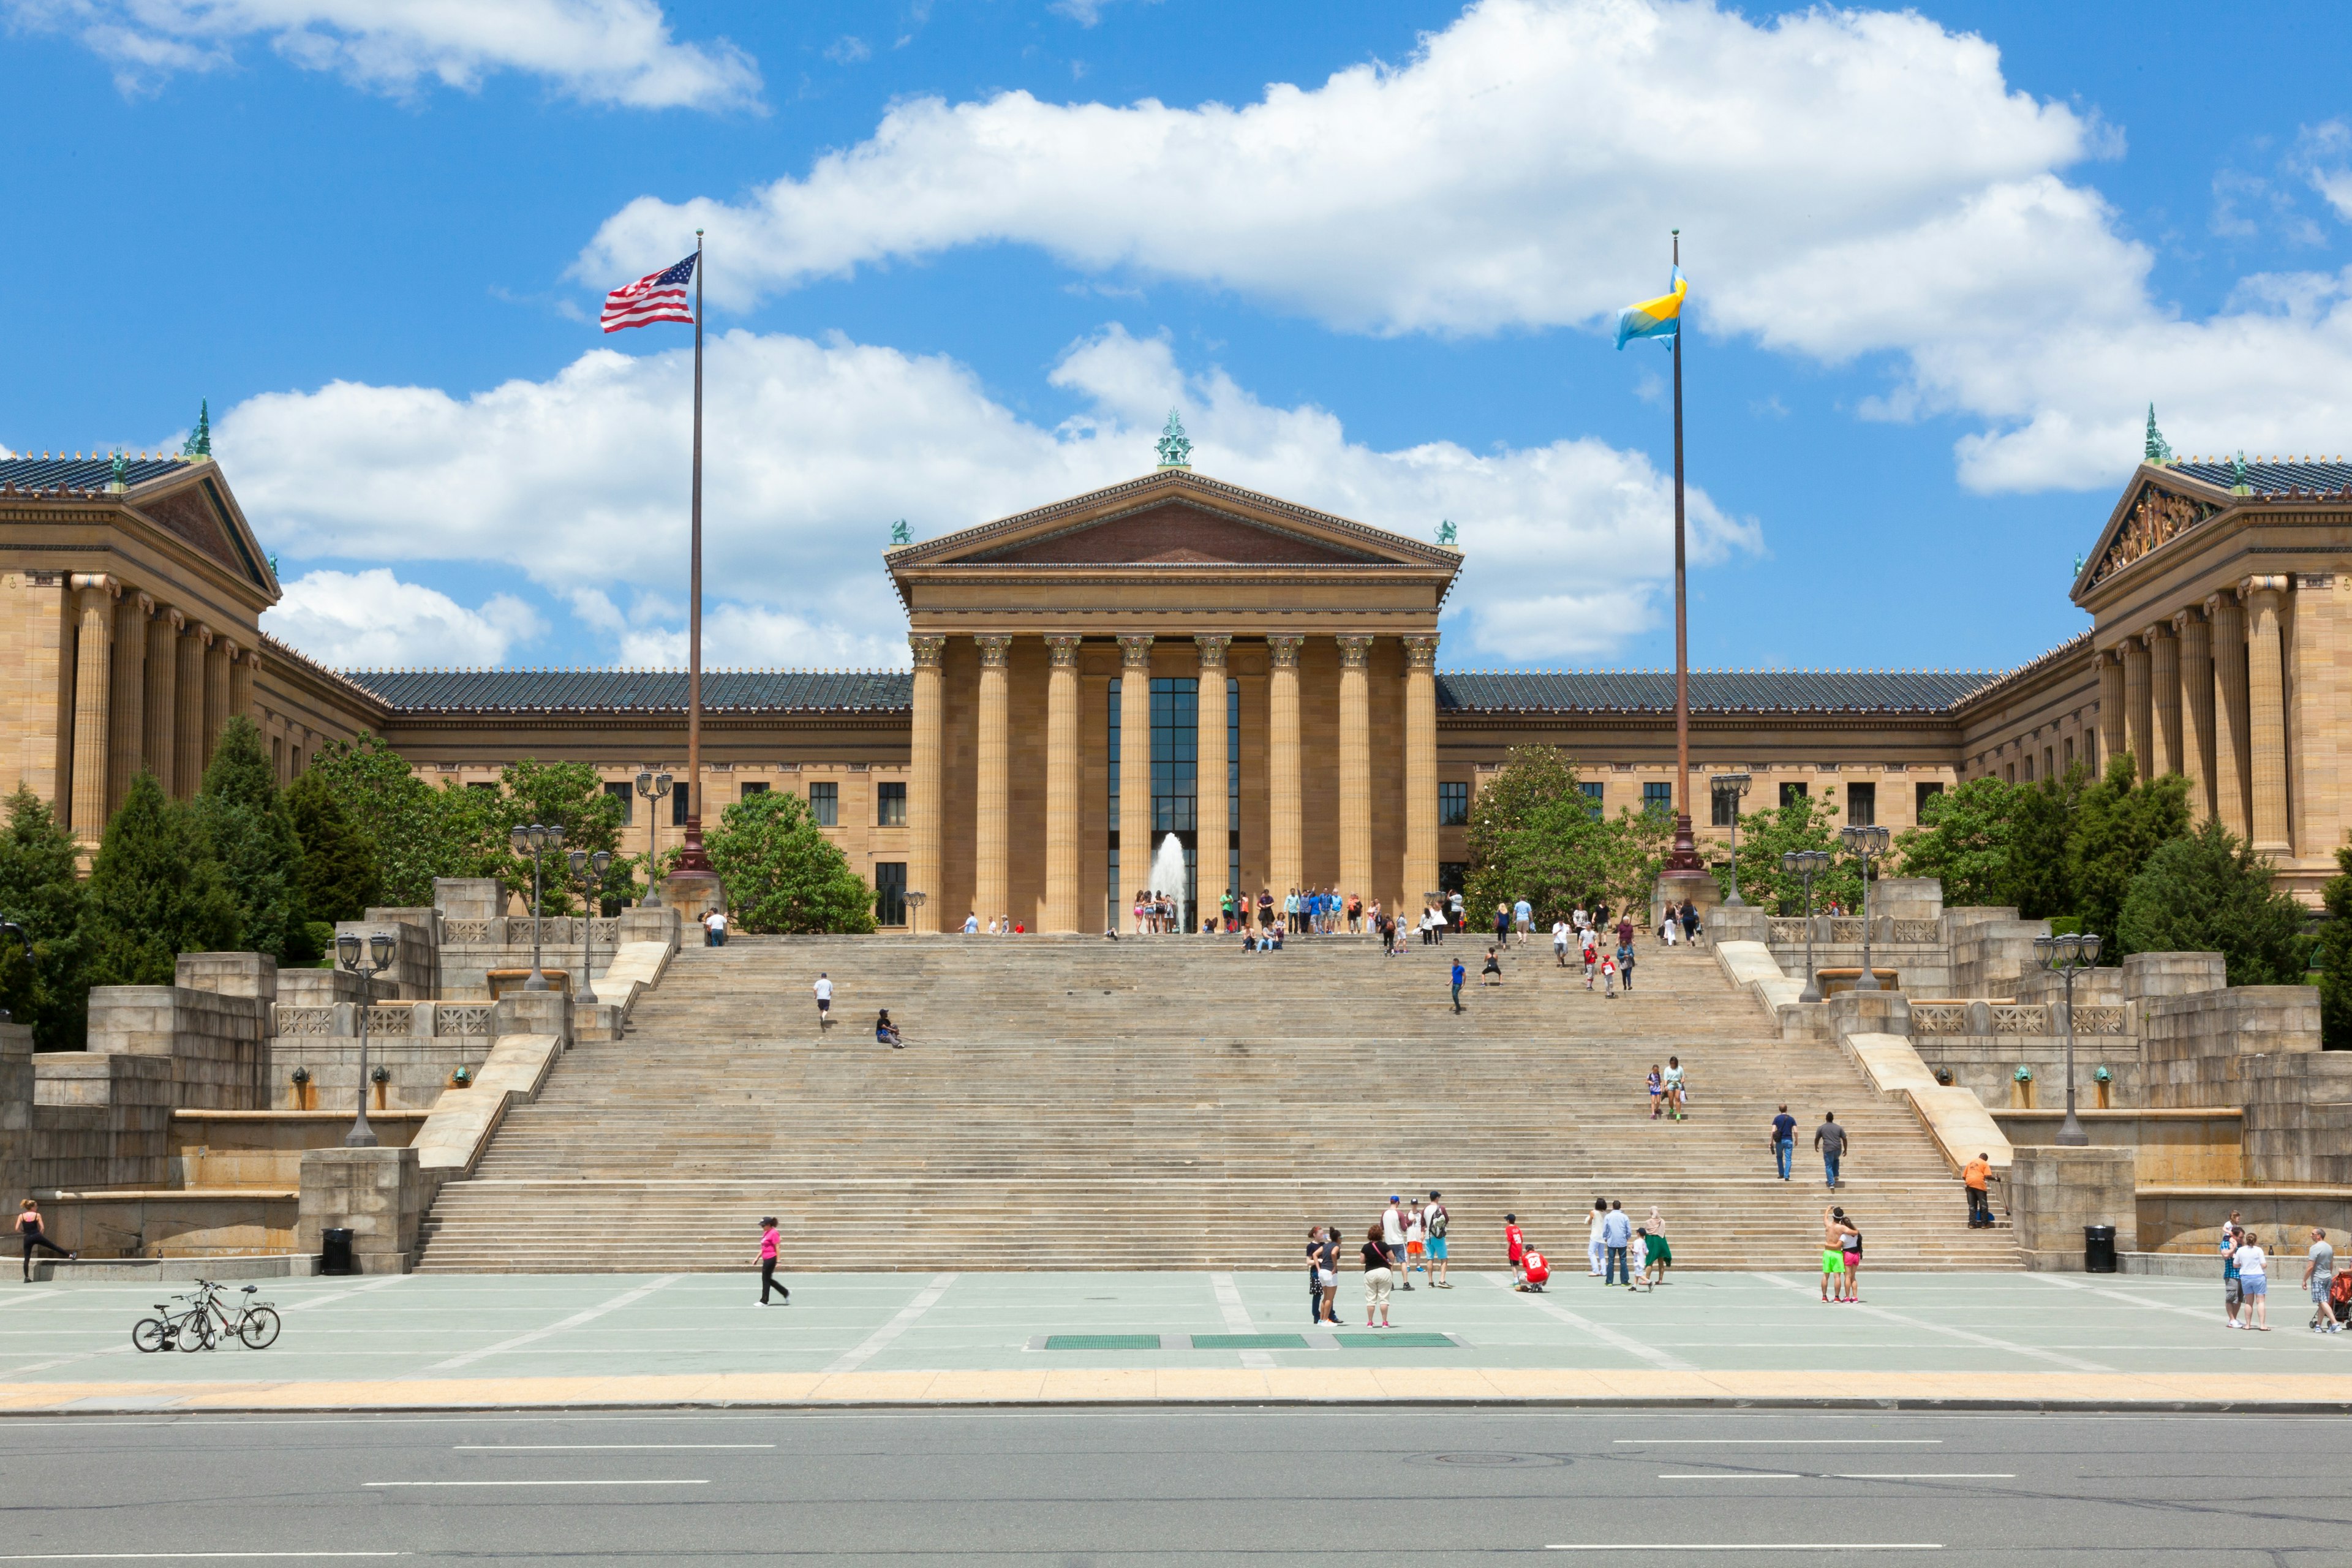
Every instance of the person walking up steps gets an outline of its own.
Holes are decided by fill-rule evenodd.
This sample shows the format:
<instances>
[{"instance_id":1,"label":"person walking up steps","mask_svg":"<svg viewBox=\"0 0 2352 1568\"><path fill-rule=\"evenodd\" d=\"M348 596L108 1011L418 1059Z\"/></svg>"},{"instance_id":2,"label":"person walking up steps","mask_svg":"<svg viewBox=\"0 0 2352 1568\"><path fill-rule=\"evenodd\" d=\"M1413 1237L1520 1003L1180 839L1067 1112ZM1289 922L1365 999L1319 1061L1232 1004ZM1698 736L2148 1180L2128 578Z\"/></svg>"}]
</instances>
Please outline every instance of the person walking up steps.
<instances>
[{"instance_id":1,"label":"person walking up steps","mask_svg":"<svg viewBox=\"0 0 2352 1568\"><path fill-rule=\"evenodd\" d=\"M825 972L821 972L812 988L815 998L821 1036L830 1024L830 1010L834 994L834 985Z\"/></svg>"},{"instance_id":2,"label":"person walking up steps","mask_svg":"<svg viewBox=\"0 0 2352 1568\"><path fill-rule=\"evenodd\" d=\"M1456 1015L1464 1011L1461 1001L1461 993L1466 978L1466 973L1463 963L1458 958L1451 964L1451 988L1453 1010Z\"/></svg>"},{"instance_id":3,"label":"person walking up steps","mask_svg":"<svg viewBox=\"0 0 2352 1568\"><path fill-rule=\"evenodd\" d=\"M1990 1174L1989 1152L1981 1152L1963 1168L1962 1176L1969 1209L1969 1226L1973 1229L1991 1226L1994 1223L1989 1202L1989 1184Z\"/></svg>"},{"instance_id":4,"label":"person walking up steps","mask_svg":"<svg viewBox=\"0 0 2352 1568\"><path fill-rule=\"evenodd\" d=\"M1529 900L1523 896L1514 903L1513 911L1517 940L1519 945L1524 946L1531 940L1533 930L1533 910Z\"/></svg>"},{"instance_id":5,"label":"person walking up steps","mask_svg":"<svg viewBox=\"0 0 2352 1568\"><path fill-rule=\"evenodd\" d=\"M1779 1179L1784 1183L1790 1180L1793 1152L1793 1137L1796 1122L1785 1103L1780 1105L1771 1124L1770 1145L1775 1155Z\"/></svg>"},{"instance_id":6,"label":"person walking up steps","mask_svg":"<svg viewBox=\"0 0 2352 1568\"><path fill-rule=\"evenodd\" d=\"M1434 1289L1451 1289L1448 1275L1446 1235L1450 1216L1440 1201L1441 1194L1433 1188L1423 1212L1428 1261L1434 1270L1434 1278L1431 1282Z\"/></svg>"},{"instance_id":7,"label":"person walking up steps","mask_svg":"<svg viewBox=\"0 0 2352 1568\"><path fill-rule=\"evenodd\" d=\"M1838 1187L1842 1160L1848 1142L1846 1131L1835 1122L1833 1111L1824 1112L1824 1122L1816 1130L1813 1144L1822 1156L1828 1187L1834 1192Z\"/></svg>"},{"instance_id":8,"label":"person walking up steps","mask_svg":"<svg viewBox=\"0 0 2352 1568\"><path fill-rule=\"evenodd\" d=\"M780 1294L782 1304L790 1305L790 1289L775 1284L774 1276L778 1265L780 1250L779 1222L774 1216L761 1218L762 1233L759 1251L761 1273L761 1306L770 1305L770 1293L772 1289Z\"/></svg>"}]
</instances>

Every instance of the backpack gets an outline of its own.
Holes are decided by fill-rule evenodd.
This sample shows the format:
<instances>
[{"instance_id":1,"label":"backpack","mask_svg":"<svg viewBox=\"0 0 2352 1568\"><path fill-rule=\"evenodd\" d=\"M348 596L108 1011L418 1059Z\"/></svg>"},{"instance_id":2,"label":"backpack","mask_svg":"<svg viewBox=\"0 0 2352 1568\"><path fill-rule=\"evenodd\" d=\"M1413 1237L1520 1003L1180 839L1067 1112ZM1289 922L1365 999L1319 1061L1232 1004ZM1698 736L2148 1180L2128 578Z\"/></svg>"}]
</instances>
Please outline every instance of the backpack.
<instances>
[{"instance_id":1,"label":"backpack","mask_svg":"<svg viewBox=\"0 0 2352 1568\"><path fill-rule=\"evenodd\" d=\"M1432 1239L1442 1239L1447 1235L1447 1213L1441 1205L1425 1211L1426 1234Z\"/></svg>"}]
</instances>

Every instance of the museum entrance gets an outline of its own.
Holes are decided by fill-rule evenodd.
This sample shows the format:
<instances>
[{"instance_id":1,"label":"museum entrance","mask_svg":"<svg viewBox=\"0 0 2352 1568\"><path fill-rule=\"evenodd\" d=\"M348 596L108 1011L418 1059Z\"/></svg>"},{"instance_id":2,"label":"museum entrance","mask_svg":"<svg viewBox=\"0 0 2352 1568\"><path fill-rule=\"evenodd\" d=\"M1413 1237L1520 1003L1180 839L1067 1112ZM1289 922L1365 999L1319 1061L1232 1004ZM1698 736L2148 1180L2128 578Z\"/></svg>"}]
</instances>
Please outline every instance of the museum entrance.
<instances>
[{"instance_id":1,"label":"museum entrance","mask_svg":"<svg viewBox=\"0 0 2352 1568\"><path fill-rule=\"evenodd\" d=\"M1129 928L1138 894L1175 893L1180 900L1180 930L1197 932L1204 912L1216 913L1228 889L1239 894L1239 831L1229 829L1223 856L1212 852L1209 886L1202 886L1197 809L1200 681L1192 678L1153 678L1150 682L1149 755L1152 831L1151 842L1129 854L1115 826L1109 833L1109 923ZM1122 679L1108 682L1108 794L1110 821L1118 822L1121 772L1127 753L1122 729ZM1226 679L1228 823L1239 823L1239 682Z\"/></svg>"}]
</instances>

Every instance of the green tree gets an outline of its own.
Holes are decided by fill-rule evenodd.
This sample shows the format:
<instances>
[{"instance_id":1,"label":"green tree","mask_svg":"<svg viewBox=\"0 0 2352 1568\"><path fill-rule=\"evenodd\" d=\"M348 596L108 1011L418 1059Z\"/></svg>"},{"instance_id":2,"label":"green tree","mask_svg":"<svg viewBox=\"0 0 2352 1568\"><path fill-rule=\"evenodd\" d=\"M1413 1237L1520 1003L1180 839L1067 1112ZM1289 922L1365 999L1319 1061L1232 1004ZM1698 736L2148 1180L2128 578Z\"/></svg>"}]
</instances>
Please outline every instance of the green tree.
<instances>
[{"instance_id":1,"label":"green tree","mask_svg":"<svg viewBox=\"0 0 2352 1568\"><path fill-rule=\"evenodd\" d=\"M2076 911L2077 897L2072 879L2069 847L2076 826L2083 796L2095 783L2087 767L2076 762L2061 777L2018 788L2014 800L2010 885L1998 903L2016 906L2022 919L2066 917Z\"/></svg>"},{"instance_id":2,"label":"green tree","mask_svg":"<svg viewBox=\"0 0 2352 1568\"><path fill-rule=\"evenodd\" d=\"M2292 896L2273 889L2274 864L2210 820L2196 832L2157 847L2129 888L2116 927L2122 955L2151 952L2220 952L2225 956L2229 985L2300 984L2304 944L2299 938L2305 912Z\"/></svg>"},{"instance_id":3,"label":"green tree","mask_svg":"<svg viewBox=\"0 0 2352 1568\"><path fill-rule=\"evenodd\" d=\"M1937 879L1948 908L2009 905L2014 882L2012 858L2020 790L1997 778L1988 776L1965 782L1929 798L1922 808L1920 826L1899 833L1895 841L1903 877Z\"/></svg>"},{"instance_id":4,"label":"green tree","mask_svg":"<svg viewBox=\"0 0 2352 1568\"><path fill-rule=\"evenodd\" d=\"M374 840L354 825L335 788L322 773L313 768L305 772L286 793L286 805L302 851L302 872L299 889L307 921L329 923L362 920L367 908L379 904L383 878Z\"/></svg>"},{"instance_id":5,"label":"green tree","mask_svg":"<svg viewBox=\"0 0 2352 1568\"><path fill-rule=\"evenodd\" d=\"M0 837L0 916L23 927L30 950L13 941L0 942L0 1000L16 1022L31 1026L38 1050L75 1050L85 1044L87 1009L86 942L81 928L88 910L88 889L80 875L79 842L44 801L21 784L6 804L6 830Z\"/></svg>"},{"instance_id":6,"label":"green tree","mask_svg":"<svg viewBox=\"0 0 2352 1568\"><path fill-rule=\"evenodd\" d=\"M239 932L240 911L193 806L170 800L152 774L142 772L135 777L122 805L108 826L89 877L85 929L90 984L170 984L179 952L230 950Z\"/></svg>"},{"instance_id":7,"label":"green tree","mask_svg":"<svg viewBox=\"0 0 2352 1568\"><path fill-rule=\"evenodd\" d=\"M1813 881L1813 908L1820 913L1833 904L1858 912L1862 900L1861 863L1841 852L1838 836L1840 808L1833 787L1824 789L1820 796L1792 793L1782 805L1741 816L1738 868L1742 900L1770 912L1802 915L1804 890L1802 879L1781 869L1781 857L1790 851L1821 850L1833 854L1832 865Z\"/></svg>"},{"instance_id":8,"label":"green tree","mask_svg":"<svg viewBox=\"0 0 2352 1568\"><path fill-rule=\"evenodd\" d=\"M563 848L554 857L541 857L541 909L550 917L573 914L580 909L563 856L574 849L612 853L615 857L599 891L602 896L625 896L634 891L635 872L641 858L620 855L621 803L605 792L603 780L591 765L574 763L543 763L528 759L502 769L499 793L478 792L484 813L481 841L488 868L478 874L497 876L527 903L531 895L532 863L528 856L515 853L509 837L513 827L530 825L561 826L564 831Z\"/></svg>"},{"instance_id":9,"label":"green tree","mask_svg":"<svg viewBox=\"0 0 2352 1568\"><path fill-rule=\"evenodd\" d=\"M756 933L871 933L875 929L873 889L851 869L840 850L824 837L801 796L777 790L751 795L726 807L719 828L705 835L706 851L724 887L730 914L739 930Z\"/></svg>"},{"instance_id":10,"label":"green tree","mask_svg":"<svg viewBox=\"0 0 2352 1568\"><path fill-rule=\"evenodd\" d=\"M238 927L230 945L236 950L266 953L281 962L318 955L306 951L299 889L303 875L301 847L257 727L242 713L225 722L194 805L196 820L209 840L224 880L238 908Z\"/></svg>"},{"instance_id":11,"label":"green tree","mask_svg":"<svg viewBox=\"0 0 2352 1568\"><path fill-rule=\"evenodd\" d=\"M1477 793L1465 834L1471 859L1464 895L1475 926L1496 906L1527 899L1546 922L1578 906L1591 907L1604 901L1622 908L1646 901L1671 836L1671 819L1661 814L1624 810L1613 820L1598 815L1595 802L1582 792L1576 767L1551 747L1514 748L1496 774Z\"/></svg>"},{"instance_id":12,"label":"green tree","mask_svg":"<svg viewBox=\"0 0 2352 1568\"><path fill-rule=\"evenodd\" d=\"M2324 886L2322 897L2327 917L2318 933L2323 1047L2328 1049L2352 1049L2352 847L2340 847L2335 852L2339 872Z\"/></svg>"},{"instance_id":13,"label":"green tree","mask_svg":"<svg viewBox=\"0 0 2352 1568\"><path fill-rule=\"evenodd\" d=\"M363 731L352 742L332 742L320 749L303 778L318 777L334 795L348 819L373 841L380 878L379 900L387 907L431 907L435 879L493 874L487 864L485 813L477 793L446 783L437 788L416 778L408 763L381 738Z\"/></svg>"},{"instance_id":14,"label":"green tree","mask_svg":"<svg viewBox=\"0 0 2352 1568\"><path fill-rule=\"evenodd\" d=\"M2074 905L2083 931L2117 939L2123 904L2136 878L2159 847L2185 837L2189 826L2186 778L2173 773L2141 784L2129 752L2113 754L2104 779L2080 791L2067 838L2066 865ZM2104 950L2118 963L2123 955L2117 940Z\"/></svg>"}]
</instances>

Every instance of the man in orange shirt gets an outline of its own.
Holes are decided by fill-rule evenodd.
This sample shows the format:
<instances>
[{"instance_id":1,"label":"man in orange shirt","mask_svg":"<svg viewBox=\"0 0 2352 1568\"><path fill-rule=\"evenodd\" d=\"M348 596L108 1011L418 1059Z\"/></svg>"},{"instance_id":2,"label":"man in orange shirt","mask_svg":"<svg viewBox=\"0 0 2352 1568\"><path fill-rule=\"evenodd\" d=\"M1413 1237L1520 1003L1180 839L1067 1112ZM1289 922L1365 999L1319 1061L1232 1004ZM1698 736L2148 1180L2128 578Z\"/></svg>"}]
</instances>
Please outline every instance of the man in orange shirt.
<instances>
[{"instance_id":1,"label":"man in orange shirt","mask_svg":"<svg viewBox=\"0 0 2352 1568\"><path fill-rule=\"evenodd\" d=\"M1969 1228L1990 1227L1994 1224L1990 1206L1988 1188L1990 1176L1989 1153L1981 1153L1963 1167L1962 1175L1969 1203Z\"/></svg>"}]
</instances>

